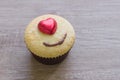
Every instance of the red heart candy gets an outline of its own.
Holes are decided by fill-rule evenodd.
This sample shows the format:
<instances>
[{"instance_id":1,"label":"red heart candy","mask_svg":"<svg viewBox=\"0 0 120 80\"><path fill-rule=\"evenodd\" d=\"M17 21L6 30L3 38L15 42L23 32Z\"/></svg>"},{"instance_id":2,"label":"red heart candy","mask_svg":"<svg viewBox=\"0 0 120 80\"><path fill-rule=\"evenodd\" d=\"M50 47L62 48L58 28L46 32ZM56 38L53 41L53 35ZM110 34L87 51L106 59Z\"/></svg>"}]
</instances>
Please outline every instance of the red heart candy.
<instances>
[{"instance_id":1,"label":"red heart candy","mask_svg":"<svg viewBox=\"0 0 120 80\"><path fill-rule=\"evenodd\" d=\"M40 21L38 25L38 28L41 32L51 35L55 33L57 28L57 21L56 23L55 19L51 18L48 18L48 19Z\"/></svg>"}]
</instances>

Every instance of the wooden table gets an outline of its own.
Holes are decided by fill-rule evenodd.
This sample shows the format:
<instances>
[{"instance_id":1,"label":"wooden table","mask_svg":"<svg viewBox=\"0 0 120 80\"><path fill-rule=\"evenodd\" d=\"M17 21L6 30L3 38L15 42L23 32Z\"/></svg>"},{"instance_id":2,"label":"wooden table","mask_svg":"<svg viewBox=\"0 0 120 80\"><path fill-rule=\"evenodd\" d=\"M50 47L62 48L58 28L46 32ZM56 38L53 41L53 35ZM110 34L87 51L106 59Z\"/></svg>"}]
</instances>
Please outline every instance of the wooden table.
<instances>
[{"instance_id":1,"label":"wooden table","mask_svg":"<svg viewBox=\"0 0 120 80\"><path fill-rule=\"evenodd\" d=\"M120 80L120 0L1 0L0 3L0 80ZM49 13L59 15L65 18L69 21L71 22L74 27L76 34L76 41L69 55L65 60L65 61L58 65L51 65L53 66L44 65L36 61L27 49L24 43L24 30L30 21L34 18L40 15L47 14Z\"/></svg>"}]
</instances>

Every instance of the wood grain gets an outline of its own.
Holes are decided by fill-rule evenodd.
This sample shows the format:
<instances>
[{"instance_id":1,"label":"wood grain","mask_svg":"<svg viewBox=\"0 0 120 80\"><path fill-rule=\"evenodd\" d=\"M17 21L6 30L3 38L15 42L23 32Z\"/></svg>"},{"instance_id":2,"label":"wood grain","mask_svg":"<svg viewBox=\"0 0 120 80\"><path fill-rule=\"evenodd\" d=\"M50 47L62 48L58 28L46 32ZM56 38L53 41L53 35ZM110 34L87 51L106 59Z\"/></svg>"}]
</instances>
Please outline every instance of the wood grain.
<instances>
[{"instance_id":1,"label":"wood grain","mask_svg":"<svg viewBox=\"0 0 120 80\"><path fill-rule=\"evenodd\" d=\"M120 0L48 0L0 0L0 80L120 80ZM25 46L23 37L24 35L24 30L28 23L34 18L40 15L44 14L48 14L49 13L59 15L65 17L74 27L76 34L76 40L75 44L66 60L60 64L51 66L43 65L39 63L34 59Z\"/></svg>"}]
</instances>

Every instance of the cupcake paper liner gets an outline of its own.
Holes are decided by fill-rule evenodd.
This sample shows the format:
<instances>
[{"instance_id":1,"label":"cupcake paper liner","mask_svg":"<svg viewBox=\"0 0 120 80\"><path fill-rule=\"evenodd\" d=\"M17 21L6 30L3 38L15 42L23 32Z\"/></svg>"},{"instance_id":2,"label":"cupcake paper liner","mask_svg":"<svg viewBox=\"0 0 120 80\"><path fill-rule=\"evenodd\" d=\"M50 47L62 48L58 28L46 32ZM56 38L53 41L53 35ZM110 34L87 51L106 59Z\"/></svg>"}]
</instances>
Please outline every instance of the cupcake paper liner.
<instances>
[{"instance_id":1,"label":"cupcake paper liner","mask_svg":"<svg viewBox=\"0 0 120 80\"><path fill-rule=\"evenodd\" d=\"M68 50L68 52L60 56L53 58L46 58L38 56L31 52L35 59L41 63L43 64L50 65L57 64L63 61L67 56L69 52Z\"/></svg>"}]
</instances>

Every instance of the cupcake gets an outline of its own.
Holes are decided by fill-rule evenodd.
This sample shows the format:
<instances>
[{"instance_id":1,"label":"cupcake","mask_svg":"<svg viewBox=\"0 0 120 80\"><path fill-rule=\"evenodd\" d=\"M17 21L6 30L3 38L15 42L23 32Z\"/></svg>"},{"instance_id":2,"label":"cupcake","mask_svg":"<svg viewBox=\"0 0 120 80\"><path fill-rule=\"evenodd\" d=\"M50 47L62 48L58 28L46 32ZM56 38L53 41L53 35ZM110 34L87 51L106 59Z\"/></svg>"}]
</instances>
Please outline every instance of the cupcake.
<instances>
[{"instance_id":1,"label":"cupcake","mask_svg":"<svg viewBox=\"0 0 120 80\"><path fill-rule=\"evenodd\" d=\"M63 61L65 59L73 45L75 41L75 33L73 28L71 24L65 19L59 16L49 14L47 15L40 16L36 18L30 22L25 31L24 39L27 47L30 52L31 52L35 59L39 61L41 63L50 65L59 63Z\"/></svg>"}]
</instances>

